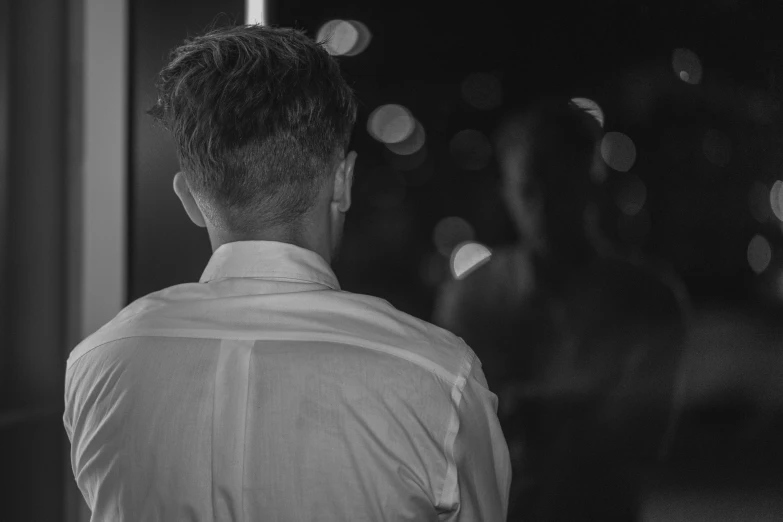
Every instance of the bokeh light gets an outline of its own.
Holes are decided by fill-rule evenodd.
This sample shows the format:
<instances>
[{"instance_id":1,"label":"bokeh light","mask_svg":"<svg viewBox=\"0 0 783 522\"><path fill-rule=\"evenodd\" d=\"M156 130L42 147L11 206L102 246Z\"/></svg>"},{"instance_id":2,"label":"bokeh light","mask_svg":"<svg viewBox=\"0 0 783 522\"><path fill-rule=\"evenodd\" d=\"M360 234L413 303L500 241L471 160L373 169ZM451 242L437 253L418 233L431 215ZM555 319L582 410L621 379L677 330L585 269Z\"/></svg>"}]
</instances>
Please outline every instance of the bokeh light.
<instances>
[{"instance_id":1,"label":"bokeh light","mask_svg":"<svg viewBox=\"0 0 783 522\"><path fill-rule=\"evenodd\" d=\"M426 134L422 125L417 119L414 119L414 128L408 137L398 142L386 143L386 147L392 152L399 155L411 155L419 151L424 146L426 139Z\"/></svg>"},{"instance_id":2,"label":"bokeh light","mask_svg":"<svg viewBox=\"0 0 783 522\"><path fill-rule=\"evenodd\" d=\"M488 110L493 109L501 105L502 101L502 86L499 78L492 74L484 73L474 73L467 76L461 85L461 91L463 99L471 106L480 110Z\"/></svg>"},{"instance_id":3,"label":"bokeh light","mask_svg":"<svg viewBox=\"0 0 783 522\"><path fill-rule=\"evenodd\" d=\"M700 84L702 76L702 66L699 57L692 51L682 48L677 48L673 54L672 63L674 71L681 80L690 84Z\"/></svg>"},{"instance_id":4,"label":"bokeh light","mask_svg":"<svg viewBox=\"0 0 783 522\"><path fill-rule=\"evenodd\" d=\"M747 253L747 259L750 266L753 271L758 274L764 272L770 264L772 257L772 252L771 247L767 239L760 235L756 235L751 240L748 246Z\"/></svg>"},{"instance_id":5,"label":"bokeh light","mask_svg":"<svg viewBox=\"0 0 783 522\"><path fill-rule=\"evenodd\" d=\"M410 111L401 105L395 104L387 104L377 108L369 115L367 127L368 132L377 140L388 145L402 142L408 138L414 132L416 125L415 120Z\"/></svg>"},{"instance_id":6,"label":"bokeh light","mask_svg":"<svg viewBox=\"0 0 783 522\"><path fill-rule=\"evenodd\" d=\"M371 34L366 25L355 20L331 20L322 25L317 34L317 41L324 42L324 47L331 55L338 56L354 56L366 49L369 44L371 38Z\"/></svg>"},{"instance_id":7,"label":"bokeh light","mask_svg":"<svg viewBox=\"0 0 783 522\"><path fill-rule=\"evenodd\" d=\"M342 20L331 20L322 26L319 30L317 36L317 40L325 43L326 50L331 54L337 56L344 55L354 47L358 40L358 31L350 22Z\"/></svg>"},{"instance_id":8,"label":"bokeh light","mask_svg":"<svg viewBox=\"0 0 783 522\"><path fill-rule=\"evenodd\" d=\"M448 257L456 246L463 242L472 240L474 237L474 231L472 226L464 219L456 216L452 216L441 219L436 225L433 232L433 241L437 250L442 255Z\"/></svg>"},{"instance_id":9,"label":"bokeh light","mask_svg":"<svg viewBox=\"0 0 783 522\"><path fill-rule=\"evenodd\" d=\"M647 196L647 190L645 185L641 179L635 175L631 174L621 181L621 185L616 195L616 203L623 214L627 216L633 216L639 213L644 206Z\"/></svg>"},{"instance_id":10,"label":"bokeh light","mask_svg":"<svg viewBox=\"0 0 783 522\"><path fill-rule=\"evenodd\" d=\"M452 139L450 143L450 152L453 160L458 167L468 170L480 170L486 167L490 163L492 155L492 147L489 140L485 135L478 131L473 129L467 129L457 133Z\"/></svg>"},{"instance_id":11,"label":"bokeh light","mask_svg":"<svg viewBox=\"0 0 783 522\"><path fill-rule=\"evenodd\" d=\"M358 33L358 37L352 49L346 52L344 56L356 56L365 50L369 45L372 38L372 34L364 23L357 20L350 20L349 22Z\"/></svg>"},{"instance_id":12,"label":"bokeh light","mask_svg":"<svg viewBox=\"0 0 783 522\"><path fill-rule=\"evenodd\" d=\"M596 101L586 98L572 98L571 102L579 108L583 110L595 118L601 127L603 127L605 119L603 111Z\"/></svg>"},{"instance_id":13,"label":"bokeh light","mask_svg":"<svg viewBox=\"0 0 783 522\"><path fill-rule=\"evenodd\" d=\"M394 153L387 149L384 152L384 157L390 165L404 173L407 179L409 173L416 171L421 170L429 157L428 149L425 145L415 153L408 155L399 155ZM418 175L412 175L413 178L418 178Z\"/></svg>"},{"instance_id":14,"label":"bokeh light","mask_svg":"<svg viewBox=\"0 0 783 522\"><path fill-rule=\"evenodd\" d=\"M732 146L731 141L725 134L718 130L714 129L708 129L705 134L702 143L702 149L707 160L716 165L724 168L730 162L732 151Z\"/></svg>"},{"instance_id":15,"label":"bokeh light","mask_svg":"<svg viewBox=\"0 0 783 522\"><path fill-rule=\"evenodd\" d=\"M783 181L779 180L774 182L769 194L769 204L773 213L779 220L783 221L783 189Z\"/></svg>"},{"instance_id":16,"label":"bokeh light","mask_svg":"<svg viewBox=\"0 0 783 522\"><path fill-rule=\"evenodd\" d=\"M602 158L612 169L622 172L626 172L630 170L636 161L636 148L630 137L620 132L607 132L602 139L600 149Z\"/></svg>"},{"instance_id":17,"label":"bokeh light","mask_svg":"<svg viewBox=\"0 0 783 522\"><path fill-rule=\"evenodd\" d=\"M758 181L755 181L749 190L748 197L748 201L751 213L756 220L762 223L767 221L772 216L770 203L771 197L770 190L762 183Z\"/></svg>"},{"instance_id":18,"label":"bokeh light","mask_svg":"<svg viewBox=\"0 0 783 522\"><path fill-rule=\"evenodd\" d=\"M492 254L490 249L479 243L469 241L460 244L455 247L450 258L450 267L452 275L455 279L462 279L489 261Z\"/></svg>"}]
</instances>

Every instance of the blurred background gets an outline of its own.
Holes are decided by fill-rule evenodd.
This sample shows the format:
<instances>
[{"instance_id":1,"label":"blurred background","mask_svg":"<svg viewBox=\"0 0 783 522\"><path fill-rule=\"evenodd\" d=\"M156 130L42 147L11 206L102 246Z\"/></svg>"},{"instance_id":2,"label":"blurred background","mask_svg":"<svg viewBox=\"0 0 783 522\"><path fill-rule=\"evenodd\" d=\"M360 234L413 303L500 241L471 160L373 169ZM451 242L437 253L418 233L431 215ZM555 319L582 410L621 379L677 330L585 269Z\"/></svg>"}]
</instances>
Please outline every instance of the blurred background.
<instances>
[{"instance_id":1,"label":"blurred background","mask_svg":"<svg viewBox=\"0 0 783 522\"><path fill-rule=\"evenodd\" d=\"M439 287L466 274L518 239L499 192L500 170L491 137L504 116L546 94L577 98L602 123L601 156L607 168L599 184L607 196L600 223L606 235L629 254L649 258L681 280L692 310L680 364L682 408L669 460L652 475L639 502L635 520L783 520L783 236L783 41L779 3L730 0L549 2L528 6L495 0L446 6L401 0L395 3L297 0L7 0L0 3L0 431L2 520L87 520L82 499L74 484L62 419L64 364L71 349L136 298L175 284L197 281L212 252L205 232L190 223L171 188L178 166L172 139L143 113L155 100L154 80L172 48L206 28L250 21L302 28L314 38L330 35L329 49L359 96L360 110L352 146L358 152L354 205L348 217L342 254L334 268L344 290L376 295L418 318L432 321Z\"/></svg>"}]
</instances>

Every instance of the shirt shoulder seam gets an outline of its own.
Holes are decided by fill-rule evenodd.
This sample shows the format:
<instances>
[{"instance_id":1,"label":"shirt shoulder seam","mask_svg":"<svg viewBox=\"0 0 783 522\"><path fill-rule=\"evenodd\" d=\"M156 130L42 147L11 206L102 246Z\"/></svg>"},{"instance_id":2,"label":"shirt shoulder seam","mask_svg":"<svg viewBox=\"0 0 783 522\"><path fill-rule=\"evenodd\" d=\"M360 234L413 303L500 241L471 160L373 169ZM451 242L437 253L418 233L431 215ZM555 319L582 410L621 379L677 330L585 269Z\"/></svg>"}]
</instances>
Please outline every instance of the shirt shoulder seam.
<instances>
[{"instance_id":1,"label":"shirt shoulder seam","mask_svg":"<svg viewBox=\"0 0 783 522\"><path fill-rule=\"evenodd\" d=\"M135 332L124 334L99 342L93 346L87 344L75 358L68 358L67 367L69 369L86 354L96 349L115 341L139 337L158 337L192 339L233 340L309 342L326 342L351 346L372 350L405 360L433 374L449 383L452 387L458 384L463 373L464 365L455 375L440 364L423 356L379 342L366 341L360 338L349 338L334 334L322 333L310 335L299 334L286 336L270 334L265 336L230 334L234 332L202 330L196 335L184 335L191 332L179 329L154 329L154 330ZM468 365L472 366L475 355L469 352L466 360ZM462 351L462 346L455 343L451 345L457 350ZM408 356L402 355L404 351Z\"/></svg>"},{"instance_id":2,"label":"shirt shoulder seam","mask_svg":"<svg viewBox=\"0 0 783 522\"><path fill-rule=\"evenodd\" d=\"M451 390L452 410L444 438L443 446L447 462L447 467L437 505L438 509L449 510L459 501L459 480L455 452L455 443L460 427L459 408L463 396L464 388L471 373L476 359L476 353L469 351L463 362L458 376Z\"/></svg>"}]
</instances>

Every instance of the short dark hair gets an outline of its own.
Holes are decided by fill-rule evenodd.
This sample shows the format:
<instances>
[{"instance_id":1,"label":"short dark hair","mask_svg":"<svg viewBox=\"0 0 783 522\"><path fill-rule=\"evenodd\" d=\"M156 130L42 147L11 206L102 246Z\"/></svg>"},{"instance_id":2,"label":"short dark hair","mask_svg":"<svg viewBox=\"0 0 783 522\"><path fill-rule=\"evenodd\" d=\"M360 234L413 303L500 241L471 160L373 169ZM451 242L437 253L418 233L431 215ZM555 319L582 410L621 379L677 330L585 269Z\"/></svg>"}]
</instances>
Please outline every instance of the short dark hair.
<instances>
[{"instance_id":1,"label":"short dark hair","mask_svg":"<svg viewBox=\"0 0 783 522\"><path fill-rule=\"evenodd\" d=\"M209 218L232 232L251 234L262 228L294 225L311 208L339 153L347 148L356 118L357 104L353 91L342 77L338 63L325 49L322 42L314 42L300 30L256 25L240 25L210 30L202 35L190 38L171 52L170 61L160 72L156 85L158 93L157 103L147 112L173 134L181 167L194 195L207 201Z\"/></svg>"}]
</instances>

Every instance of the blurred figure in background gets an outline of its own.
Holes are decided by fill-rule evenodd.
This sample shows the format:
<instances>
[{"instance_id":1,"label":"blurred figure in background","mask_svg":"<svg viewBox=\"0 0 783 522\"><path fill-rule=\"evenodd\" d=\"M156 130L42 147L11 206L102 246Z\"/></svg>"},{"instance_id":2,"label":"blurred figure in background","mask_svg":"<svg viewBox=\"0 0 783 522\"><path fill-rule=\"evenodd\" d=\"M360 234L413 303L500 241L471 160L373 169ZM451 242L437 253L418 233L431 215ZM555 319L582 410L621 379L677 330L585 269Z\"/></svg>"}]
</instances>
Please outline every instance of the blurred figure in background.
<instances>
[{"instance_id":1,"label":"blurred figure in background","mask_svg":"<svg viewBox=\"0 0 783 522\"><path fill-rule=\"evenodd\" d=\"M640 261L624 257L599 233L600 191L593 179L602 179L605 167L600 156L601 127L593 117L566 99L542 99L526 112L513 114L501 124L495 138L498 159L502 172L502 195L518 232L519 244L496 250L490 261L461 280L451 280L441 290L436 305L434 321L465 339L480 356L490 388L498 394L501 422L511 450L514 467L509 520L633 520L638 509L638 491L644 470L649 470L664 452L674 424L675 372L686 327L686 299L678 280Z\"/></svg>"}]
</instances>

